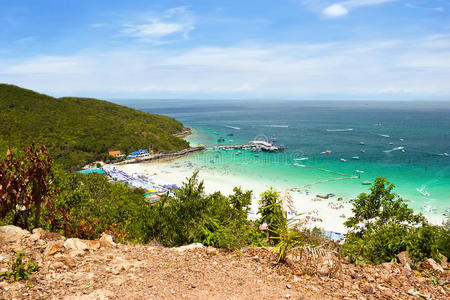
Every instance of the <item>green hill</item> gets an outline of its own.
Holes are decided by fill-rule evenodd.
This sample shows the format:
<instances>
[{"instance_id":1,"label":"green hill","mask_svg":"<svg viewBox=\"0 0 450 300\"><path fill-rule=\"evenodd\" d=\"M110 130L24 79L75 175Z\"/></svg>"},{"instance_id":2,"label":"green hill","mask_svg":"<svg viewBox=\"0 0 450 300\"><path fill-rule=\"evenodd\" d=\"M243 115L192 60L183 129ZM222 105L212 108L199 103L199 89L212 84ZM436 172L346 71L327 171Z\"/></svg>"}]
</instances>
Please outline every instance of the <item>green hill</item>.
<instances>
[{"instance_id":1,"label":"green hill","mask_svg":"<svg viewBox=\"0 0 450 300\"><path fill-rule=\"evenodd\" d=\"M12 85L0 84L0 150L2 151L8 147L21 146L33 142L41 143L47 146L52 157L66 168L73 170L87 163L103 158L108 151L117 150L127 153L143 148L148 149L150 145L157 151L169 151L178 150L188 147L188 142L172 135L183 130L183 124L169 117L146 113L105 101L85 98L55 98Z\"/></svg>"}]
</instances>

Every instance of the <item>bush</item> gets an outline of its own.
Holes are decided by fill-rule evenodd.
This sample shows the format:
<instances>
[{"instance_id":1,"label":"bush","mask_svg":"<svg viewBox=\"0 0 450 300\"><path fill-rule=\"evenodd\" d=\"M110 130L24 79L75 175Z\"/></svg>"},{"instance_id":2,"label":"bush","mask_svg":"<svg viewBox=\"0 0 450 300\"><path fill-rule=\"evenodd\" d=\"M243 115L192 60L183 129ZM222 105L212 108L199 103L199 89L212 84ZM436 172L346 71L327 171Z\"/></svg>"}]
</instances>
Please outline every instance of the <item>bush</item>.
<instances>
[{"instance_id":1,"label":"bush","mask_svg":"<svg viewBox=\"0 0 450 300\"><path fill-rule=\"evenodd\" d=\"M353 204L353 210L354 216L348 219L345 224L349 229L343 248L343 254L349 257L351 261L356 263L361 262L377 264L394 260L400 252L407 250L415 262L422 260L427 257L431 257L436 260L440 260L438 249L438 227L429 225L421 214L414 214L413 210L407 207L403 199L399 198L392 192L394 185L389 183L385 178L380 177L375 180L370 194L361 193Z\"/></svg>"},{"instance_id":2,"label":"bush","mask_svg":"<svg viewBox=\"0 0 450 300\"><path fill-rule=\"evenodd\" d=\"M251 226L247 219L248 207L251 202L251 191L244 192L238 188L234 188L234 194L227 197L218 192L210 195L205 195L203 183L198 180L197 170L172 196L167 194L157 203L153 205L148 205L142 210L142 224L143 242L147 242L155 238L165 246L177 246L195 242L199 242L214 247L230 249L239 248L247 243Z\"/></svg>"},{"instance_id":3,"label":"bush","mask_svg":"<svg viewBox=\"0 0 450 300\"><path fill-rule=\"evenodd\" d=\"M19 251L16 255L12 262L10 264L10 271L7 271L0 273L0 281L5 280L3 279L11 278L16 281L29 279L32 273L38 271L39 267L38 264L29 259L25 266L23 261L24 253L23 251Z\"/></svg>"}]
</instances>

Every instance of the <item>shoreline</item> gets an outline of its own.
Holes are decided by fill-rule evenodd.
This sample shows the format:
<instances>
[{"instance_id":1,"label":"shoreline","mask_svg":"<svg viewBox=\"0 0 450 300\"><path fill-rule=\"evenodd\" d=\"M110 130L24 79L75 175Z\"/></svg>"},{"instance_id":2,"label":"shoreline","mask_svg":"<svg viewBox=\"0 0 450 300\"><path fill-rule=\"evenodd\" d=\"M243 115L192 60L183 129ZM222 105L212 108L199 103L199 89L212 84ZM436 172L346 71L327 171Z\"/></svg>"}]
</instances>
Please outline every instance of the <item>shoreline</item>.
<instances>
[{"instance_id":1,"label":"shoreline","mask_svg":"<svg viewBox=\"0 0 450 300\"><path fill-rule=\"evenodd\" d=\"M151 177L155 183L162 185L169 184L175 184L179 186L191 176L195 170L199 170L199 181L203 180L206 193L213 193L218 191L225 195L233 194L233 187L239 187L245 190L249 190L253 191L251 208L249 216L256 217L258 202L261 193L266 190L271 186L279 192L281 197L287 198L291 198L294 210L300 214L300 218L305 220L307 228L318 227L328 231L342 233L346 233L347 229L343 224L347 218L352 215L352 203L347 199L340 200L336 197L331 197L327 199L320 198L315 194L327 194L309 191L308 189L295 187L283 187L273 185L269 182L251 178L236 174L219 174L207 168L194 168L193 164L189 161L178 160L181 156L177 157L159 160L147 161L141 161L131 164L116 165L116 168L125 172L131 175L137 175L142 174ZM442 216L423 214L429 222L436 225L440 225L444 219ZM295 214L287 215L292 218Z\"/></svg>"}]
</instances>

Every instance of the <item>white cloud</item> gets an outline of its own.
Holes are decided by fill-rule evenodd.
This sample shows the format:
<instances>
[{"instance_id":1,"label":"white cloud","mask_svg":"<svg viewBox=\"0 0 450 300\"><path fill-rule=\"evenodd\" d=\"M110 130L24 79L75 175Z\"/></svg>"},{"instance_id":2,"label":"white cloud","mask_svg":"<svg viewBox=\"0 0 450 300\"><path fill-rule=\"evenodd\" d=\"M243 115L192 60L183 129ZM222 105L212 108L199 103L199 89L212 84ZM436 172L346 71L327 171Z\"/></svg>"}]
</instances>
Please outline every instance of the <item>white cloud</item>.
<instances>
[{"instance_id":1,"label":"white cloud","mask_svg":"<svg viewBox=\"0 0 450 300\"><path fill-rule=\"evenodd\" d=\"M343 42L316 44L288 44L275 46L266 44L238 45L231 47L200 47L182 50L164 50L154 49L150 51L135 50L95 53L83 53L73 56L56 56L36 57L19 63L0 61L0 78L4 81L55 95L75 95L105 97L192 98L269 98L278 97L298 99L407 99L418 96L429 100L450 97L450 35L434 35L412 40L390 40L357 42Z\"/></svg>"},{"instance_id":2,"label":"white cloud","mask_svg":"<svg viewBox=\"0 0 450 300\"><path fill-rule=\"evenodd\" d=\"M334 4L325 8L322 12L324 15L332 17L336 17L343 16L347 14L348 14L348 10L343 6L339 4Z\"/></svg>"},{"instance_id":3,"label":"white cloud","mask_svg":"<svg viewBox=\"0 0 450 300\"><path fill-rule=\"evenodd\" d=\"M89 25L91 26L89 27L94 28L100 28L105 26L107 24L103 23L94 23Z\"/></svg>"},{"instance_id":4,"label":"white cloud","mask_svg":"<svg viewBox=\"0 0 450 300\"><path fill-rule=\"evenodd\" d=\"M442 13L446 10L442 7L427 7L415 5L410 3L406 3L405 6L409 8L416 9L420 9L434 11Z\"/></svg>"},{"instance_id":5,"label":"white cloud","mask_svg":"<svg viewBox=\"0 0 450 300\"><path fill-rule=\"evenodd\" d=\"M174 37L178 36L188 40L188 33L194 29L194 22L186 7L182 6L166 10L162 15L162 17L156 17L148 18L144 23L134 24L123 24L121 32L122 34L129 37L136 38L140 41L158 44L168 42L163 38L170 37Z\"/></svg>"},{"instance_id":6,"label":"white cloud","mask_svg":"<svg viewBox=\"0 0 450 300\"><path fill-rule=\"evenodd\" d=\"M321 13L329 17L340 17L348 14L350 10L356 8L364 6L370 6L399 1L400 0L348 0L350 1L345 1L328 5L320 11Z\"/></svg>"}]
</instances>

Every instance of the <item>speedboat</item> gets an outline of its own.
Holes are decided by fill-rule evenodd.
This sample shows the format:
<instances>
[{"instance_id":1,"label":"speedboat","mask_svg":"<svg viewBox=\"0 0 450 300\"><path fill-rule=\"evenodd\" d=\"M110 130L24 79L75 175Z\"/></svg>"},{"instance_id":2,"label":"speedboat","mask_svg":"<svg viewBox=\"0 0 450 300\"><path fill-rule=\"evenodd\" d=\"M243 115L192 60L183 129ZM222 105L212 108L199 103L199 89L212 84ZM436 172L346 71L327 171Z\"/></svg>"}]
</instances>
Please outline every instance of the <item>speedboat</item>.
<instances>
[{"instance_id":1,"label":"speedboat","mask_svg":"<svg viewBox=\"0 0 450 300\"><path fill-rule=\"evenodd\" d=\"M362 181L362 185L371 185L372 183L368 181L364 181L363 183Z\"/></svg>"},{"instance_id":2,"label":"speedboat","mask_svg":"<svg viewBox=\"0 0 450 300\"><path fill-rule=\"evenodd\" d=\"M362 141L361 140L360 145L365 145L365 142Z\"/></svg>"},{"instance_id":3,"label":"speedboat","mask_svg":"<svg viewBox=\"0 0 450 300\"><path fill-rule=\"evenodd\" d=\"M360 152L365 153L367 151L365 149L361 149Z\"/></svg>"},{"instance_id":4,"label":"speedboat","mask_svg":"<svg viewBox=\"0 0 450 300\"><path fill-rule=\"evenodd\" d=\"M330 154L333 152L330 150L326 150L322 152L320 153L322 154Z\"/></svg>"},{"instance_id":5,"label":"speedboat","mask_svg":"<svg viewBox=\"0 0 450 300\"><path fill-rule=\"evenodd\" d=\"M360 157L359 156L355 156L351 158L354 159L359 160Z\"/></svg>"},{"instance_id":6,"label":"speedboat","mask_svg":"<svg viewBox=\"0 0 450 300\"><path fill-rule=\"evenodd\" d=\"M341 158L340 161L342 162L346 162L347 160L343 158Z\"/></svg>"}]
</instances>

